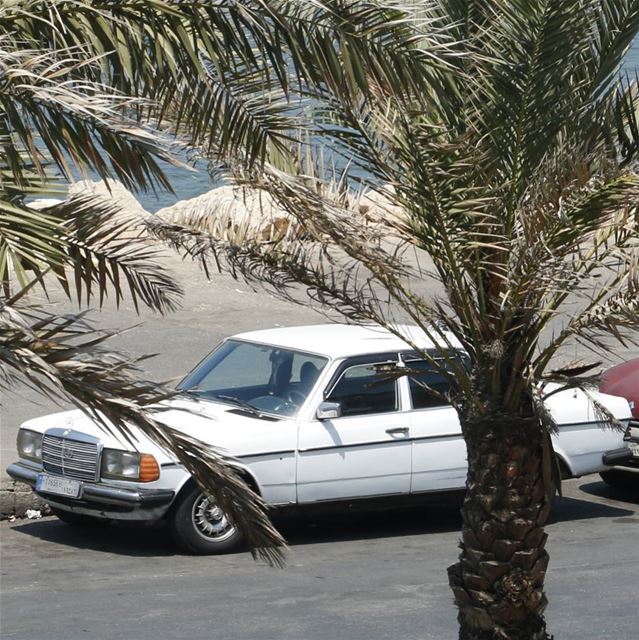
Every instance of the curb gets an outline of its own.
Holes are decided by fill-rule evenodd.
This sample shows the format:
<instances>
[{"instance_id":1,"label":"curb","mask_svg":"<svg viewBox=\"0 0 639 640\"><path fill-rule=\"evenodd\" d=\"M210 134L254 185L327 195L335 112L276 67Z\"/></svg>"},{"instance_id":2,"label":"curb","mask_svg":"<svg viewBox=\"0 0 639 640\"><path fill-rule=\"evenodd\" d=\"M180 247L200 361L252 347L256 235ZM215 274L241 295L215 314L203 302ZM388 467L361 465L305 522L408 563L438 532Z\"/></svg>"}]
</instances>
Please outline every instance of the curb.
<instances>
[{"instance_id":1,"label":"curb","mask_svg":"<svg viewBox=\"0 0 639 640\"><path fill-rule=\"evenodd\" d=\"M0 521L15 518L21 518L26 517L27 510L39 510L44 516L49 510L48 505L38 497L34 493L29 485L15 481L9 478L5 478L0 481Z\"/></svg>"}]
</instances>

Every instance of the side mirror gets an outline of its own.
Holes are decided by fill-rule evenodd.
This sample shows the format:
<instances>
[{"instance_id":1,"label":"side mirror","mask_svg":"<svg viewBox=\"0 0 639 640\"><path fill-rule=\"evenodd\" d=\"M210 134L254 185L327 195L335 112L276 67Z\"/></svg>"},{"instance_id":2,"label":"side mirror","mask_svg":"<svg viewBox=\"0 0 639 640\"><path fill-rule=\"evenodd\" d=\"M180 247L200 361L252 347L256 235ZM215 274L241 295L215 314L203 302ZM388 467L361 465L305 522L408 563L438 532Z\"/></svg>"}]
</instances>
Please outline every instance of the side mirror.
<instances>
[{"instance_id":1,"label":"side mirror","mask_svg":"<svg viewBox=\"0 0 639 640\"><path fill-rule=\"evenodd\" d=\"M316 418L321 421L333 419L341 417L342 411L341 404L337 402L330 402L326 401L321 403L317 409L316 414Z\"/></svg>"}]
</instances>

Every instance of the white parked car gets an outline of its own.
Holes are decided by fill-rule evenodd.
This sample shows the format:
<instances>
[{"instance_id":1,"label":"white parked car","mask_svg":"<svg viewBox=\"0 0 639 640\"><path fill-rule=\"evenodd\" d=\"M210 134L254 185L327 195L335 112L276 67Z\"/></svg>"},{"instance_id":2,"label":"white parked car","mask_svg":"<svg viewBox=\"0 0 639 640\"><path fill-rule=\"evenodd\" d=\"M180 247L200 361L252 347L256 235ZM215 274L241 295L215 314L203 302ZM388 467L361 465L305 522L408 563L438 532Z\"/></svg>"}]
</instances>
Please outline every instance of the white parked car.
<instances>
[{"instance_id":1,"label":"white parked car","mask_svg":"<svg viewBox=\"0 0 639 640\"><path fill-rule=\"evenodd\" d=\"M377 326L318 325L257 331L233 336L223 342L178 385L184 394L170 401L170 409L162 411L161 419L178 429L225 450L240 461L245 478L270 506L287 506L464 489L466 478L466 451L455 409L425 390L424 383L445 393L447 384L408 344ZM125 442L101 430L81 411L71 411L32 419L22 425L18 437L19 460L6 470L13 478L29 483L62 520L69 522L91 519L153 521L165 518L180 545L194 553L213 553L227 550L239 543L239 534L221 510L201 493L188 473L143 435L139 435L136 452ZM556 421L563 426L553 443L566 477L605 470L601 454L624 446L622 433L601 429L588 398L579 391L566 390L549 397L548 406ZM623 422L630 420L629 405L625 399L599 394L599 399ZM414 327L402 327L403 334L423 350L435 349L424 333ZM410 366L411 374L397 378L387 374L391 365Z\"/></svg>"}]
</instances>

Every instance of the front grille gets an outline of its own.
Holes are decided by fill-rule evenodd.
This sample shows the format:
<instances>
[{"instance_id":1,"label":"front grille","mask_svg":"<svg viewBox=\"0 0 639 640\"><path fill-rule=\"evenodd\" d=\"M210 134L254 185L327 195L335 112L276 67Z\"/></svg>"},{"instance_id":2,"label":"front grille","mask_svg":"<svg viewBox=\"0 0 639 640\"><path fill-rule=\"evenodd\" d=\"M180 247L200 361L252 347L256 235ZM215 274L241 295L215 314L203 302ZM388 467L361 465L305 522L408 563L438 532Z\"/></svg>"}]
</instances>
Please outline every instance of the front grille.
<instances>
[{"instance_id":1,"label":"front grille","mask_svg":"<svg viewBox=\"0 0 639 640\"><path fill-rule=\"evenodd\" d=\"M71 438L55 436L45 433L42 443L42 457L44 470L53 474L83 480L94 481L98 480L98 472L99 452L97 443L85 442Z\"/></svg>"}]
</instances>

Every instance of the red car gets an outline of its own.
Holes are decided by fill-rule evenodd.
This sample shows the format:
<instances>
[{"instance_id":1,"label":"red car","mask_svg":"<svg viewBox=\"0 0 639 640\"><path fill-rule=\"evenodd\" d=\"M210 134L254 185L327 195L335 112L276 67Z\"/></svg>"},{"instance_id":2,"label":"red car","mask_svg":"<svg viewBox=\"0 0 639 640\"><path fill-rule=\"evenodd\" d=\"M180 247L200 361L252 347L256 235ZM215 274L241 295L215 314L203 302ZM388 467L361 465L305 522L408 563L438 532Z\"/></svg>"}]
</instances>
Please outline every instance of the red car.
<instances>
[{"instance_id":1,"label":"red car","mask_svg":"<svg viewBox=\"0 0 639 640\"><path fill-rule=\"evenodd\" d=\"M634 418L639 420L639 358L635 358L606 370L601 376L599 388L601 392L613 395L624 397L631 403L631 407Z\"/></svg>"},{"instance_id":2,"label":"red car","mask_svg":"<svg viewBox=\"0 0 639 640\"><path fill-rule=\"evenodd\" d=\"M604 462L618 467L639 469L639 357L607 369L600 378L599 391L609 394L624 397L629 401L634 419L630 423L626 436L629 447L626 453L622 450L607 452L604 458ZM608 484L616 486L627 486L628 474L621 470L614 469L602 472L601 476Z\"/></svg>"}]
</instances>

